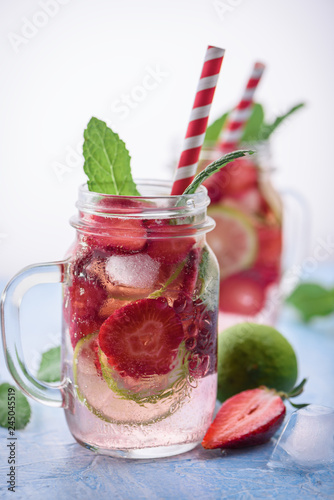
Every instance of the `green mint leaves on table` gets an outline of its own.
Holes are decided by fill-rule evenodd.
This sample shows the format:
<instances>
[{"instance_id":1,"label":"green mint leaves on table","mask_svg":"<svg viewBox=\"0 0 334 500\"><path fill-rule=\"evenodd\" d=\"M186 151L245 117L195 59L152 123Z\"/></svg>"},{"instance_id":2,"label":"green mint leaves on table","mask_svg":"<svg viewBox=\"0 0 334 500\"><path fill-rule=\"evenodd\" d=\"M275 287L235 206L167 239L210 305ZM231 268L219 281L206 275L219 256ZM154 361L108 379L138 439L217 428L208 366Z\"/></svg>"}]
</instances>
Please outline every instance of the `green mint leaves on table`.
<instances>
[{"instance_id":1,"label":"green mint leaves on table","mask_svg":"<svg viewBox=\"0 0 334 500\"><path fill-rule=\"evenodd\" d=\"M8 418L9 405L8 394L10 395L15 394L15 400L15 407L10 403L13 407L15 411L15 429L19 430L24 429L29 422L31 417L31 410L30 405L25 395L18 389L8 383L4 383L0 385L0 427L8 428L9 423ZM51 349L43 353L37 375L37 378L42 381L50 383L60 381L60 346ZM10 393L7 389L11 389Z\"/></svg>"},{"instance_id":2,"label":"green mint leaves on table","mask_svg":"<svg viewBox=\"0 0 334 500\"><path fill-rule=\"evenodd\" d=\"M253 143L267 141L272 134L284 121L298 110L305 106L304 102L294 106L285 113L279 116L271 123L266 123L263 108L259 103L254 103L251 115L245 127L241 141L241 143ZM224 125L228 117L229 113L225 113L208 127L206 133L204 141L204 147L214 146L219 140L220 135Z\"/></svg>"},{"instance_id":3,"label":"green mint leaves on table","mask_svg":"<svg viewBox=\"0 0 334 500\"><path fill-rule=\"evenodd\" d=\"M299 285L286 300L287 303L292 305L300 312L302 319L306 322L310 321L313 317L322 316L326 316L334 312L334 289L327 289L315 283L305 283Z\"/></svg>"},{"instance_id":4,"label":"green mint leaves on table","mask_svg":"<svg viewBox=\"0 0 334 500\"><path fill-rule=\"evenodd\" d=\"M240 151L236 151L227 154L208 165L206 168L197 175L186 189L183 194L186 195L195 193L198 187L208 178L229 163L239 158L254 154L254 151L248 150Z\"/></svg>"},{"instance_id":5,"label":"green mint leaves on table","mask_svg":"<svg viewBox=\"0 0 334 500\"><path fill-rule=\"evenodd\" d=\"M4 383L0 385L0 426L7 428L12 427L16 430L23 429L29 423L31 415L31 409L27 399L18 389L8 383ZM13 419L9 419L9 410L13 409L15 413L15 424Z\"/></svg>"},{"instance_id":6,"label":"green mint leaves on table","mask_svg":"<svg viewBox=\"0 0 334 500\"><path fill-rule=\"evenodd\" d=\"M88 178L88 187L90 191L106 194L122 195L127 196L140 196L132 177L130 163L130 156L124 142L120 139L118 135L108 128L105 122L93 117L89 122L84 133L83 155L85 159L84 166L84 170Z\"/></svg>"},{"instance_id":7,"label":"green mint leaves on table","mask_svg":"<svg viewBox=\"0 0 334 500\"><path fill-rule=\"evenodd\" d=\"M37 375L38 379L48 383L57 382L60 380L60 367L61 359L60 346L50 349L42 354L40 365Z\"/></svg>"}]
</instances>

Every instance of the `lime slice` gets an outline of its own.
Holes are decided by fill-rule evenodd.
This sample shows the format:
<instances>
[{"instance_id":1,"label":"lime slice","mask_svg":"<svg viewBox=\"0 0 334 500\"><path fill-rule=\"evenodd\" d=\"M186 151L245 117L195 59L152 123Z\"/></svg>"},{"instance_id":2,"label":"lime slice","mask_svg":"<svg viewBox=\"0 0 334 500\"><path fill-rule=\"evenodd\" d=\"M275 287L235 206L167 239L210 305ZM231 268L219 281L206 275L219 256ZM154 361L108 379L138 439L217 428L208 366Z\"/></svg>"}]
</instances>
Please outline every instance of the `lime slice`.
<instances>
[{"instance_id":1,"label":"lime slice","mask_svg":"<svg viewBox=\"0 0 334 500\"><path fill-rule=\"evenodd\" d=\"M216 227L213 232L208 233L207 238L208 243L217 257L220 269L220 277L224 277L248 268L252 265L255 260L257 252L257 235L250 219L242 212L235 208L217 205L209 208L208 213L216 222Z\"/></svg>"},{"instance_id":2,"label":"lime slice","mask_svg":"<svg viewBox=\"0 0 334 500\"><path fill-rule=\"evenodd\" d=\"M107 360L101 352L98 354L97 333L87 336L80 340L76 346L73 359L73 377L78 399L95 415L102 420L113 423L130 425L147 424L153 423L163 419L175 412L187 399L187 395L191 390L188 378L188 363L181 360L169 374L150 378L137 380L130 377L123 377L110 367Z\"/></svg>"}]
</instances>

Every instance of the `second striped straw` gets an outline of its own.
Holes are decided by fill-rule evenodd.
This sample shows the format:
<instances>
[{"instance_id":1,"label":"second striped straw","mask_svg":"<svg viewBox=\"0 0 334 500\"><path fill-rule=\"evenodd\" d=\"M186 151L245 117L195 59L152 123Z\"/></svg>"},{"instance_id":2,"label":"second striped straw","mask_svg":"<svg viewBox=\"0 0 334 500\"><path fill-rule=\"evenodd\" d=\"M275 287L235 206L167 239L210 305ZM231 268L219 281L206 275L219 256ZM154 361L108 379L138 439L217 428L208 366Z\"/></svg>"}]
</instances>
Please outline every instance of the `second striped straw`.
<instances>
[{"instance_id":1,"label":"second striped straw","mask_svg":"<svg viewBox=\"0 0 334 500\"><path fill-rule=\"evenodd\" d=\"M257 61L254 66L250 77L241 99L241 100L237 106L230 114L220 136L219 147L220 150L225 153L237 149L242 137L244 129L251 115L252 111L254 95L265 68L265 65Z\"/></svg>"},{"instance_id":2,"label":"second striped straw","mask_svg":"<svg viewBox=\"0 0 334 500\"><path fill-rule=\"evenodd\" d=\"M171 194L176 195L181 195L191 182L196 174L197 166L206 131L210 110L214 95L225 51L226 50L210 45L207 49L201 74L184 142L182 153L177 168Z\"/></svg>"}]
</instances>

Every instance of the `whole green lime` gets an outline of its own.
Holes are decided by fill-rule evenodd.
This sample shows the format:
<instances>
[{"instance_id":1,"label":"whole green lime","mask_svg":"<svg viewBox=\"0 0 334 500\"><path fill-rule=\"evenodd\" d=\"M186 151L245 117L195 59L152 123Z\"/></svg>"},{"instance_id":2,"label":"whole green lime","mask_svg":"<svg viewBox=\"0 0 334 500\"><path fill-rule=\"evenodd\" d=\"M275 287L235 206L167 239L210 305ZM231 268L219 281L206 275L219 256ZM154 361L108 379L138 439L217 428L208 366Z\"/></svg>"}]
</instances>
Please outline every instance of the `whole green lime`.
<instances>
[{"instance_id":1,"label":"whole green lime","mask_svg":"<svg viewBox=\"0 0 334 500\"><path fill-rule=\"evenodd\" d=\"M223 401L242 391L263 385L281 391L287 392L293 388L296 382L298 373L296 356L292 347L285 337L275 329L269 326L250 323L243 323L232 326L220 333L218 339L218 400Z\"/></svg>"}]
</instances>

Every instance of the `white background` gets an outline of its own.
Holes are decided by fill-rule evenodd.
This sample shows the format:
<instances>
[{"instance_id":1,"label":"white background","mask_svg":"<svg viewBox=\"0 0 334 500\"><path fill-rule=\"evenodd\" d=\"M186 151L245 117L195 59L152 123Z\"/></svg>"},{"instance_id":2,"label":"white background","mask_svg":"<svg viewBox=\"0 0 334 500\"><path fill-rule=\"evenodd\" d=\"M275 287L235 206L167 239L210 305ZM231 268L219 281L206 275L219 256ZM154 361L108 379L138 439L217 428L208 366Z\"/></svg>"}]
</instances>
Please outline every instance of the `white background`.
<instances>
[{"instance_id":1,"label":"white background","mask_svg":"<svg viewBox=\"0 0 334 500\"><path fill-rule=\"evenodd\" d=\"M186 128L207 44L225 47L227 51L211 114L211 121L237 102L255 59L266 62L267 69L257 93L257 99L265 105L268 118L285 111L292 105L301 101L307 102L307 108L294 117L276 133L272 146L278 172L275 179L276 185L298 189L308 201L312 215L312 239L309 250L310 255L319 238L334 238L333 217L333 197L334 175L332 147L334 104L333 93L334 2L330 0L203 0L48 0L57 6L53 15L41 15L43 0L0 0L0 49L1 67L0 90L0 146L1 189L0 248L1 262L0 277L7 278L28 263L61 259L75 234L67 221L74 212L78 185L85 181L80 155L70 159L69 152L77 148L86 125L92 115L104 120L116 130L125 141L133 158L133 172L136 177L172 178L171 164L178 154ZM139 90L148 72L158 68L163 74L155 88L141 94ZM118 100L131 93L137 97L125 118L119 110ZM29 31L27 21L44 26ZM59 164L66 166L66 172L60 175Z\"/></svg>"}]
</instances>

